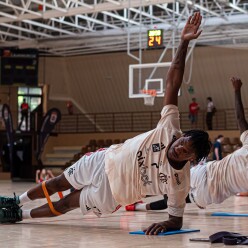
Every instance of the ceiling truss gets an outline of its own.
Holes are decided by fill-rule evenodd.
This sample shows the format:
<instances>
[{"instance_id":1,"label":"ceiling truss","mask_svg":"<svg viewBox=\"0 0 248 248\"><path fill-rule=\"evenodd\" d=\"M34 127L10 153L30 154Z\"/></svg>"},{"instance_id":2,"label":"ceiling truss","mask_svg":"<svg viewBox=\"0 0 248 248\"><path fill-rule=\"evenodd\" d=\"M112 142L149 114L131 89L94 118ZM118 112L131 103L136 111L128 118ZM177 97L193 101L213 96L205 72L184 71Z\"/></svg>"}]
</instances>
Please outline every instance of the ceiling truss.
<instances>
[{"instance_id":1,"label":"ceiling truss","mask_svg":"<svg viewBox=\"0 0 248 248\"><path fill-rule=\"evenodd\" d=\"M169 43L173 30L175 33L175 42L171 43L171 47L175 45L179 38L180 31L189 15L196 11L200 11L203 16L203 33L199 39L198 44L209 45L221 45L248 48L248 0L153 0L0 0L0 47L33 48L39 49L41 54L56 56L68 56L101 53L115 51L123 51L127 50L127 41L131 50L145 49L147 42L147 29L160 28L164 29L164 44ZM181 21L176 27L175 22L179 17Z\"/></svg>"}]
</instances>

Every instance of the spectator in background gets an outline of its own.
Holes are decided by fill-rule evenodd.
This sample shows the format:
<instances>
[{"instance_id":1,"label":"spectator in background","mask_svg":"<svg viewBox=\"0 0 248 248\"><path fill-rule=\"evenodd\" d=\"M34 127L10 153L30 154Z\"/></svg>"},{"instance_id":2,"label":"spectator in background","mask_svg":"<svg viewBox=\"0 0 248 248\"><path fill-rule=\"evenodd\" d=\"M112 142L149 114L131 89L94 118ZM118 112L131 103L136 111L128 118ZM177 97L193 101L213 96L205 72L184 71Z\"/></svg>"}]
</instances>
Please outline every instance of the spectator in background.
<instances>
[{"instance_id":1,"label":"spectator in background","mask_svg":"<svg viewBox=\"0 0 248 248\"><path fill-rule=\"evenodd\" d=\"M18 127L18 130L21 130L21 126L23 122L24 118L25 120L25 129L27 132L28 128L28 117L29 107L28 103L27 103L25 98L24 98L20 108L21 110L21 119L20 123Z\"/></svg>"},{"instance_id":2,"label":"spectator in background","mask_svg":"<svg viewBox=\"0 0 248 248\"><path fill-rule=\"evenodd\" d=\"M40 172L40 170L36 170L36 183L40 183L49 179L54 178L54 176L51 170L42 169Z\"/></svg>"},{"instance_id":3,"label":"spectator in background","mask_svg":"<svg viewBox=\"0 0 248 248\"><path fill-rule=\"evenodd\" d=\"M213 130L212 125L212 119L214 114L214 110L215 108L211 97L208 97L207 100L207 109L206 122L208 130Z\"/></svg>"},{"instance_id":4,"label":"spectator in background","mask_svg":"<svg viewBox=\"0 0 248 248\"><path fill-rule=\"evenodd\" d=\"M197 126L198 112L200 108L198 103L196 102L196 98L192 98L192 101L189 106L189 118L191 122L191 128L196 128Z\"/></svg>"},{"instance_id":5,"label":"spectator in background","mask_svg":"<svg viewBox=\"0 0 248 248\"><path fill-rule=\"evenodd\" d=\"M224 136L222 135L218 135L218 136L214 144L213 160L221 160L222 158L222 143L224 139Z\"/></svg>"},{"instance_id":6,"label":"spectator in background","mask_svg":"<svg viewBox=\"0 0 248 248\"><path fill-rule=\"evenodd\" d=\"M73 105L71 101L68 101L67 103L67 107L68 113L69 115L73 115Z\"/></svg>"}]
</instances>

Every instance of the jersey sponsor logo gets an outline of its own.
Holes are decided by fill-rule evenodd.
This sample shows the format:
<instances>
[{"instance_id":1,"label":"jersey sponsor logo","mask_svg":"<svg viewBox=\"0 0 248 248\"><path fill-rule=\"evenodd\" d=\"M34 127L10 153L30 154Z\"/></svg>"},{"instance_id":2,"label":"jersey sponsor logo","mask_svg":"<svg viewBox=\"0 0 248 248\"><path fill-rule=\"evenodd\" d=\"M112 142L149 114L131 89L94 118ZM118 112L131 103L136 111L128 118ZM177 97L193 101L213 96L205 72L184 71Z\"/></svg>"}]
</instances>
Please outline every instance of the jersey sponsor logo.
<instances>
[{"instance_id":1,"label":"jersey sponsor logo","mask_svg":"<svg viewBox=\"0 0 248 248\"><path fill-rule=\"evenodd\" d=\"M159 177L161 182L167 184L168 184L168 179L171 177L169 176L168 176L163 173L159 173Z\"/></svg>"},{"instance_id":2,"label":"jersey sponsor logo","mask_svg":"<svg viewBox=\"0 0 248 248\"><path fill-rule=\"evenodd\" d=\"M149 185L153 182L148 180L150 179L149 178L147 174L147 168L149 168L145 165L144 161L145 163L145 158L142 154L142 151L138 151L137 155L138 165L140 169L141 178L141 182L142 181L144 186Z\"/></svg>"},{"instance_id":3,"label":"jersey sponsor logo","mask_svg":"<svg viewBox=\"0 0 248 248\"><path fill-rule=\"evenodd\" d=\"M158 163L152 163L151 166L156 166L157 169L159 169L159 165L160 166L164 163L162 161Z\"/></svg>"},{"instance_id":4,"label":"jersey sponsor logo","mask_svg":"<svg viewBox=\"0 0 248 248\"><path fill-rule=\"evenodd\" d=\"M155 163L152 163L151 166L156 166L157 170L159 168L159 164Z\"/></svg>"},{"instance_id":5,"label":"jersey sponsor logo","mask_svg":"<svg viewBox=\"0 0 248 248\"><path fill-rule=\"evenodd\" d=\"M179 177L178 173L175 173L174 176L175 176L177 185L180 185L181 183L179 179Z\"/></svg>"},{"instance_id":6,"label":"jersey sponsor logo","mask_svg":"<svg viewBox=\"0 0 248 248\"><path fill-rule=\"evenodd\" d=\"M74 171L75 171L75 167L72 167L68 169L68 174L69 176L73 175Z\"/></svg>"}]
</instances>

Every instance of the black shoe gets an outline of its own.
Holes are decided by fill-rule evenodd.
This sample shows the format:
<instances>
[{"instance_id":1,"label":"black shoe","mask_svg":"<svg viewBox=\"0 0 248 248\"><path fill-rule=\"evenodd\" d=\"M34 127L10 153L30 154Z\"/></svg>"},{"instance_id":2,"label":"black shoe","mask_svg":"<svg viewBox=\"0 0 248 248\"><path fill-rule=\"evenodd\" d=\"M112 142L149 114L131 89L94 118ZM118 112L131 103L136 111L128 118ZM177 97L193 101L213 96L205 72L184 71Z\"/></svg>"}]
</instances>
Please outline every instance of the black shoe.
<instances>
[{"instance_id":1,"label":"black shoe","mask_svg":"<svg viewBox=\"0 0 248 248\"><path fill-rule=\"evenodd\" d=\"M20 202L18 195L17 198L14 192L14 197L10 198L12 197L8 197L0 196L0 208L18 207L18 205Z\"/></svg>"},{"instance_id":2,"label":"black shoe","mask_svg":"<svg viewBox=\"0 0 248 248\"><path fill-rule=\"evenodd\" d=\"M15 223L17 222L22 221L22 211L19 206L17 209L17 207L13 207L13 208L4 209L0 209L0 223Z\"/></svg>"}]
</instances>

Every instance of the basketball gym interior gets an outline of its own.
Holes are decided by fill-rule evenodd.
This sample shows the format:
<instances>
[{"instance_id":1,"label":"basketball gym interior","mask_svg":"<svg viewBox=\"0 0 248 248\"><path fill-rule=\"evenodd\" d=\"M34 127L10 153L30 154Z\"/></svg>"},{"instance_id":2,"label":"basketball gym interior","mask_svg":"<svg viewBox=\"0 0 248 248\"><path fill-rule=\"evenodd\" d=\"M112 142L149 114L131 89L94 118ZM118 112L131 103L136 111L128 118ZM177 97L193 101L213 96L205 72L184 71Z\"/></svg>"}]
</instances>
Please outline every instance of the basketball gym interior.
<instances>
[{"instance_id":1,"label":"basketball gym interior","mask_svg":"<svg viewBox=\"0 0 248 248\"><path fill-rule=\"evenodd\" d=\"M223 135L222 150L223 158L241 147L240 136L236 120L234 96L230 78L236 76L242 79L242 97L245 113L248 119L248 0L65 0L42 1L0 0L0 105L9 111L1 113L0 132L0 195L11 196L20 194L37 185L35 179L37 170L47 169L57 176L87 153L116 144L123 143L128 139L155 128L160 118L165 90L166 76L180 40L180 34L189 16L198 10L203 17L201 27L203 31L200 37L190 43L187 56L183 82L178 95L178 106L180 113L180 126L182 131L191 130L192 126L189 117L189 105L194 97L199 105L198 119L195 128L207 131L213 144L219 135ZM142 212L136 211L126 211L124 205L116 213L98 218L93 214L83 216L78 208L61 217L26 220L15 224L0 224L0 233L1 247L182 247L224 247L222 245L191 241L192 238L208 238L211 234L221 231L235 232L248 235L247 217L216 217L211 214L220 211L248 215L248 197L233 196L218 205L213 204L204 209L199 209L193 204L187 204L184 215L183 229L197 229L197 232L165 236L130 235L132 231L142 230L151 224L168 218L167 210ZM212 130L208 130L206 122L207 97L211 97L217 110L212 119ZM21 108L24 99L29 105L28 118L20 123L22 119ZM44 130L44 122L48 113L50 118L55 118L51 129ZM27 204L30 208L45 204L46 200L38 200ZM146 202L162 199L162 195L142 199ZM3 118L7 116L12 119L7 125ZM206 160L213 160L213 149ZM51 199L59 199L56 194Z\"/></svg>"}]
</instances>

